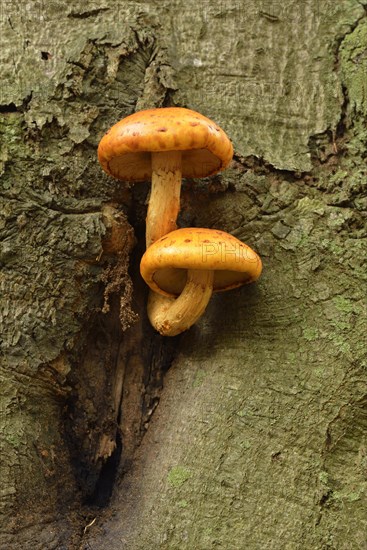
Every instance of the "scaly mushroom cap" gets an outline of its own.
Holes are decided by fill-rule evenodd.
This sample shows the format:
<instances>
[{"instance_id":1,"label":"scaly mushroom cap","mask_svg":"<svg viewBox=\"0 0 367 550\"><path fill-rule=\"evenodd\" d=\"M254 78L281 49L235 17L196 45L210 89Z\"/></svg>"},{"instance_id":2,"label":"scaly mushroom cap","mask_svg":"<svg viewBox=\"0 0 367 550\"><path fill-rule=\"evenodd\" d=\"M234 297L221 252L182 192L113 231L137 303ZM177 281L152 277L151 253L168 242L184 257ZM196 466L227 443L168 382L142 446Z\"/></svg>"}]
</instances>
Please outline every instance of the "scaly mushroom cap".
<instances>
[{"instance_id":1,"label":"scaly mushroom cap","mask_svg":"<svg viewBox=\"0 0 367 550\"><path fill-rule=\"evenodd\" d=\"M151 152L172 151L182 151L182 176L192 178L207 177L225 168L231 160L233 155L233 147L227 135L216 124L206 117L194 111L184 108L172 107L146 110L137 112L125 118L113 126L105 135L100 142L98 149L98 159L105 172L118 179L129 181L140 181L149 180L152 174L151 159Z\"/></svg>"},{"instance_id":2,"label":"scaly mushroom cap","mask_svg":"<svg viewBox=\"0 0 367 550\"><path fill-rule=\"evenodd\" d=\"M178 296L182 291L186 283L186 274L188 269L201 270L214 270L213 291L226 291L254 281L260 276L262 269L261 259L251 248L231 235L220 230L200 228L183 228L171 232L158 240L148 248L142 258L140 266L141 275L151 289L163 295L173 297Z\"/></svg>"}]
</instances>

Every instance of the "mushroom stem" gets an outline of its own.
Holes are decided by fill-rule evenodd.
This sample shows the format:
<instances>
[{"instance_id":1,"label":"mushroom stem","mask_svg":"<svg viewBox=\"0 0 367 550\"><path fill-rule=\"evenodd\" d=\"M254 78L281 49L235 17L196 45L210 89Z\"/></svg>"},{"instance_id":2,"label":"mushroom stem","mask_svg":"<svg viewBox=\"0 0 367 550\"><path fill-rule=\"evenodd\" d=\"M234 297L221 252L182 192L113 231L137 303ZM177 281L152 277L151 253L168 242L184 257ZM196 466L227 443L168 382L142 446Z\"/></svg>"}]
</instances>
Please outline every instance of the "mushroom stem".
<instances>
[{"instance_id":1,"label":"mushroom stem","mask_svg":"<svg viewBox=\"0 0 367 550\"><path fill-rule=\"evenodd\" d=\"M188 270L186 284L182 292L178 298L168 298L150 290L147 309L149 319L153 327L163 336L175 336L188 329L197 321L204 312L212 294L214 271L204 270Z\"/></svg>"},{"instance_id":2,"label":"mushroom stem","mask_svg":"<svg viewBox=\"0 0 367 550\"><path fill-rule=\"evenodd\" d=\"M176 221L180 207L180 194L182 174L181 165L182 156L181 151L169 151L165 152L152 152L152 184L146 222L146 246L147 248L154 242L161 237L177 228Z\"/></svg>"}]
</instances>

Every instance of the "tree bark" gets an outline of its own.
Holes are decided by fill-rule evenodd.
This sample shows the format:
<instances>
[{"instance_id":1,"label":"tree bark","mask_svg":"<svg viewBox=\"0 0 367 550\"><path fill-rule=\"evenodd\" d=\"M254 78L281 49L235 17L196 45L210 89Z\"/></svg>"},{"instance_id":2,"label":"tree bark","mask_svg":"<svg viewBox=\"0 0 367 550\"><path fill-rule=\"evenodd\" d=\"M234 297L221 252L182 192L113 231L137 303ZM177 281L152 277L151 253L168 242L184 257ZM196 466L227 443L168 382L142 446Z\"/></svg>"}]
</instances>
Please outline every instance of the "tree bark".
<instances>
[{"instance_id":1,"label":"tree bark","mask_svg":"<svg viewBox=\"0 0 367 550\"><path fill-rule=\"evenodd\" d=\"M229 2L76 2L66 5L55 1L22 3L10 0L1 4L0 172L1 398L0 432L1 450L0 548L64 549L261 549L266 548L361 549L366 543L367 388L366 369L366 203L367 89L366 81L367 3L355 0L272 3L266 0ZM144 249L147 184L129 186L108 178L98 166L95 149L108 127L138 109L172 105L187 106L215 120L234 141L235 161L223 175L183 184L179 226L213 227L230 232L259 252L265 268L257 284L213 297L204 317L188 332L176 338L162 338L150 327L146 314L147 291L139 275L139 260Z\"/></svg>"}]
</instances>

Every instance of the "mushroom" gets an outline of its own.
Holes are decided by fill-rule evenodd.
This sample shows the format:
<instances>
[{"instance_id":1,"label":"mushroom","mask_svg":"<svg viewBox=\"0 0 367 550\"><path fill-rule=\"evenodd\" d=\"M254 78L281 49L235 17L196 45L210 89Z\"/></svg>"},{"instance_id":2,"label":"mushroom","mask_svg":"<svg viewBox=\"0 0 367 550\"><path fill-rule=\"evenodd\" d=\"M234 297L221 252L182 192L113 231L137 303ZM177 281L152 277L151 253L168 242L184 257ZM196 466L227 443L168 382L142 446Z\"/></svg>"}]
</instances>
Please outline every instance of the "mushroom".
<instances>
[{"instance_id":1,"label":"mushroom","mask_svg":"<svg viewBox=\"0 0 367 550\"><path fill-rule=\"evenodd\" d=\"M233 147L228 137L216 124L206 117L194 111L185 108L169 107L139 111L125 118L113 126L100 141L98 149L99 162L106 173L120 180L135 182L151 179L152 184L146 223L146 243L147 247L164 235L176 229L176 221L180 206L180 190L182 177L196 178L209 176L225 168L231 161L233 154Z\"/></svg>"},{"instance_id":2,"label":"mushroom","mask_svg":"<svg viewBox=\"0 0 367 550\"><path fill-rule=\"evenodd\" d=\"M200 228L185 228L173 231L159 239L148 248L142 258L140 266L141 275L151 289L148 301L148 316L153 327L164 336L174 336L188 329L203 314L213 292L229 290L254 281L261 275L262 264L258 255L248 246L233 236L220 230Z\"/></svg>"}]
</instances>

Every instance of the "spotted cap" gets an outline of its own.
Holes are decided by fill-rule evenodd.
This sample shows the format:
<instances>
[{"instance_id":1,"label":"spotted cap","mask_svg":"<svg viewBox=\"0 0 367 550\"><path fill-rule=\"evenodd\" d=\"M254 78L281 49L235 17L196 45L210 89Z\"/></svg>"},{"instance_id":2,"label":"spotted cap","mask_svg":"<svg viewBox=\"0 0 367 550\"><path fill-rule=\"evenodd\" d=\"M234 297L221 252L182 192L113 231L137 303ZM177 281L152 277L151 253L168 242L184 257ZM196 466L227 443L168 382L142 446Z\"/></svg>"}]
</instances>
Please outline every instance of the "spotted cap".
<instances>
[{"instance_id":1,"label":"spotted cap","mask_svg":"<svg viewBox=\"0 0 367 550\"><path fill-rule=\"evenodd\" d=\"M182 151L182 173L183 177L195 178L204 177L217 173L227 167L233 157L233 148L231 142L223 130L215 123L206 117L194 111L184 108L172 107L139 111L123 119L112 127L101 140L98 149L98 159L105 172L118 179L128 181L139 181L150 180L152 172L151 152Z\"/></svg>"},{"instance_id":2,"label":"spotted cap","mask_svg":"<svg viewBox=\"0 0 367 550\"><path fill-rule=\"evenodd\" d=\"M142 258L140 268L142 277L152 290L166 296L178 296L182 291L186 283L187 269L208 270L214 270L213 291L226 291L254 281L260 276L262 269L262 263L260 257L248 246L233 236L220 230L200 228L182 228L174 231L157 240L146 251Z\"/></svg>"}]
</instances>

